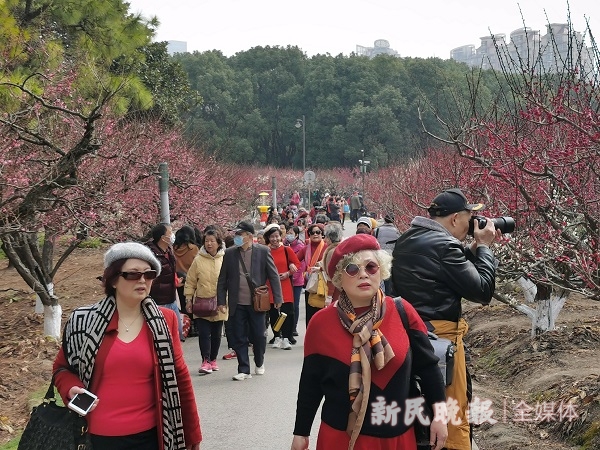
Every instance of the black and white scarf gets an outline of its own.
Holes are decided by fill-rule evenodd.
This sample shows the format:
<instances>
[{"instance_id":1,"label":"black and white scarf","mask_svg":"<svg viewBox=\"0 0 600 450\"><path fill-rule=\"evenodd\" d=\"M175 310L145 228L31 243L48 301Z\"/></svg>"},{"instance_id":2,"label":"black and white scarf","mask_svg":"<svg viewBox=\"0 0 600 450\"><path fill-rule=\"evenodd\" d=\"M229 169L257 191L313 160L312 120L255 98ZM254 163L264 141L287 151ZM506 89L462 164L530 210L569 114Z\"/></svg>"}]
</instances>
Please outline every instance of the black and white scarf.
<instances>
[{"instance_id":1,"label":"black and white scarf","mask_svg":"<svg viewBox=\"0 0 600 450\"><path fill-rule=\"evenodd\" d=\"M142 314L152 333L154 346L158 359L161 382L162 406L163 441L165 450L185 450L185 445L180 397L177 385L173 347L168 327L165 318L153 300L149 297L142 301ZM63 341L63 347L66 358L69 364L78 374L85 387L89 386L94 368L95 360L106 330L111 319L116 310L116 300L111 296L93 305L79 308L74 311L65 326Z\"/></svg>"}]
</instances>

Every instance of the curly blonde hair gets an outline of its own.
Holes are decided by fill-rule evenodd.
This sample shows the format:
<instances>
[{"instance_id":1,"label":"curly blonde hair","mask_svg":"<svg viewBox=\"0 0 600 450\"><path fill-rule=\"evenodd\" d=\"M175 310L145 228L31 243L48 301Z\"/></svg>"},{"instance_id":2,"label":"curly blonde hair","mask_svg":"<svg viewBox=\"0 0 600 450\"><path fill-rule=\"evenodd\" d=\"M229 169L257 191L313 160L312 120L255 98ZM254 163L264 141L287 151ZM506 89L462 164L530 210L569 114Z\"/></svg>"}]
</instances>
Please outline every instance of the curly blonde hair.
<instances>
[{"instance_id":1,"label":"curly blonde hair","mask_svg":"<svg viewBox=\"0 0 600 450\"><path fill-rule=\"evenodd\" d=\"M383 280L390 278L391 274L392 256L384 250L362 250L358 252L346 254L338 263L336 266L334 275L331 281L337 289L342 290L341 280L343 269L349 264L354 263L358 263L362 260L359 257L360 253L368 251L372 252L379 266L382 279Z\"/></svg>"}]
</instances>

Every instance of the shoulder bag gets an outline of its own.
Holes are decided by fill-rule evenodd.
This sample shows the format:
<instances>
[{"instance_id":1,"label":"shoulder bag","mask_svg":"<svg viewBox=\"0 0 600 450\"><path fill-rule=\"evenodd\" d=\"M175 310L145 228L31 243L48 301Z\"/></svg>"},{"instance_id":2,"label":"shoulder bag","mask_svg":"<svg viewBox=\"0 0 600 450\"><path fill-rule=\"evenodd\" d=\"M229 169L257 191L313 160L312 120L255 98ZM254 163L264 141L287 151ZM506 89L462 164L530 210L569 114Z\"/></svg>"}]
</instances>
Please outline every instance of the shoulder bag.
<instances>
[{"instance_id":1,"label":"shoulder bag","mask_svg":"<svg viewBox=\"0 0 600 450\"><path fill-rule=\"evenodd\" d=\"M66 407L57 405L54 390L53 378L42 403L33 408L29 421L22 435L17 450L91 450L86 419Z\"/></svg>"},{"instance_id":2,"label":"shoulder bag","mask_svg":"<svg viewBox=\"0 0 600 450\"><path fill-rule=\"evenodd\" d=\"M424 409L423 413L431 421L433 418L433 412L426 402L423 396L420 383L420 377L413 373L411 368L411 375L409 391L409 398L414 398L423 397L423 401L422 405ZM414 431L417 443L418 450L425 449L430 449L430 426L422 424L420 420L415 419L414 424ZM395 305L407 334L410 342L410 329L408 317L402 303L401 296L394 299Z\"/></svg>"},{"instance_id":3,"label":"shoulder bag","mask_svg":"<svg viewBox=\"0 0 600 450\"><path fill-rule=\"evenodd\" d=\"M270 297L268 287L267 285L264 285L256 287L252 281L244 262L241 252L238 253L242 266L243 270L251 292L253 294L252 299L252 303L253 307L256 312L265 312L270 310Z\"/></svg>"},{"instance_id":4,"label":"shoulder bag","mask_svg":"<svg viewBox=\"0 0 600 450\"><path fill-rule=\"evenodd\" d=\"M194 302L192 307L192 311L195 316L200 317L211 317L217 315L218 311L217 300L216 296L214 296L209 298L197 297L194 298Z\"/></svg>"}]
</instances>

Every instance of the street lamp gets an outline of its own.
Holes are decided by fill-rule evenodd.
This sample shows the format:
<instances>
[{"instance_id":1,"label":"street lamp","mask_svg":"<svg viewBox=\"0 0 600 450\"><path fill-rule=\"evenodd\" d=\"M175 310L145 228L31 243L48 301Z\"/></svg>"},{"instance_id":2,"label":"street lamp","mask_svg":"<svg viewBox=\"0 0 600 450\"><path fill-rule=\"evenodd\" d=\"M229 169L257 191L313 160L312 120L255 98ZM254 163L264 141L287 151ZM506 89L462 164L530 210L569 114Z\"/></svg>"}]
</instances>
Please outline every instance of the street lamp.
<instances>
[{"instance_id":1,"label":"street lamp","mask_svg":"<svg viewBox=\"0 0 600 450\"><path fill-rule=\"evenodd\" d=\"M305 127L305 115L302 115L302 119L297 119L296 122L295 127L299 129L300 128L302 127L302 135L303 139L302 152L302 162L303 172L306 172L305 158L306 148Z\"/></svg>"},{"instance_id":2,"label":"street lamp","mask_svg":"<svg viewBox=\"0 0 600 450\"><path fill-rule=\"evenodd\" d=\"M367 170L367 165L370 164L370 161L364 159L364 149L361 149L361 155L363 159L359 159L359 161L361 169L360 168L362 180L363 202L365 198L365 174Z\"/></svg>"}]
</instances>

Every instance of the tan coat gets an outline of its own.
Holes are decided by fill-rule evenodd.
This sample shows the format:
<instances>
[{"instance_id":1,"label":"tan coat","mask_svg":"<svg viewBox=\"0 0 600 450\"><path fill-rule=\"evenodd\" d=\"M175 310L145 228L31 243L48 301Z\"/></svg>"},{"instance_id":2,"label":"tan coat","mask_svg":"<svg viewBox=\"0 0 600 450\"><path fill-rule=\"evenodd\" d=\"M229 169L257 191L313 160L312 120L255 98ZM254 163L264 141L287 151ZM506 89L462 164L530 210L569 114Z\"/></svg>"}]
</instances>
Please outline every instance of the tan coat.
<instances>
[{"instance_id":1,"label":"tan coat","mask_svg":"<svg viewBox=\"0 0 600 450\"><path fill-rule=\"evenodd\" d=\"M225 251L222 247L213 258L202 246L197 255L193 261L187 273L187 277L184 289L184 294L186 298L192 300L196 297L210 298L217 295L217 284ZM209 321L219 321L228 319L228 310L224 313L218 312L216 316L209 317L202 318Z\"/></svg>"}]
</instances>

